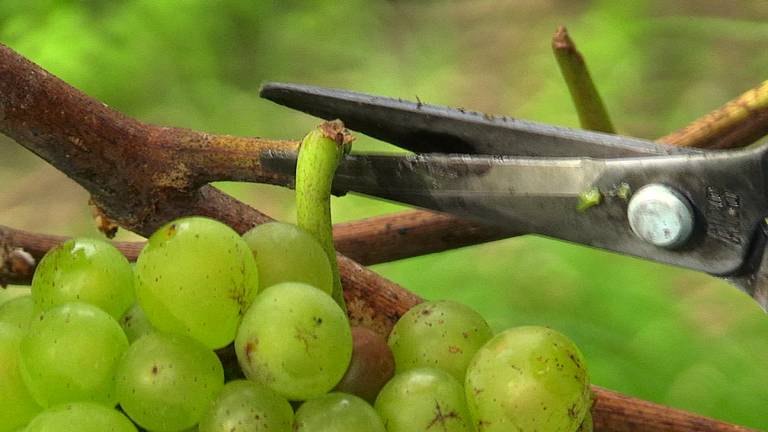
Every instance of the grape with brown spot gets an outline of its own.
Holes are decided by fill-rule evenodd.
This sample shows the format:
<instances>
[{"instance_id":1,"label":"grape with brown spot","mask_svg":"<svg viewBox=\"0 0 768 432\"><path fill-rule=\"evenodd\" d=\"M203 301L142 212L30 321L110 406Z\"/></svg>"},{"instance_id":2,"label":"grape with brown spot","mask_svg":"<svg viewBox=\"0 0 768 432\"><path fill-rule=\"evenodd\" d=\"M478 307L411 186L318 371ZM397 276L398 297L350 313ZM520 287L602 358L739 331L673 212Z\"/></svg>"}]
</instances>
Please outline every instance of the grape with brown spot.
<instances>
[{"instance_id":1,"label":"grape with brown spot","mask_svg":"<svg viewBox=\"0 0 768 432\"><path fill-rule=\"evenodd\" d=\"M485 432L505 432L511 430L522 432L548 431L553 432L574 432L582 423L591 403L589 381L582 355L572 341L557 331L545 327L533 326L524 326L510 329L498 334L479 350L468 367L465 383L466 397L473 420Z\"/></svg>"},{"instance_id":2,"label":"grape with brown spot","mask_svg":"<svg viewBox=\"0 0 768 432\"><path fill-rule=\"evenodd\" d=\"M287 400L264 385L244 380L235 380L227 383L202 418L198 427L200 432L291 432L294 415L292 408Z\"/></svg>"},{"instance_id":3,"label":"grape with brown spot","mask_svg":"<svg viewBox=\"0 0 768 432\"><path fill-rule=\"evenodd\" d=\"M304 400L319 396L331 390L341 379L348 367L352 352L352 335L347 317L337 303L326 293L306 284L291 282L285 282L268 288L258 295L243 318L235 340L235 348L239 363L248 379L264 384L290 400Z\"/></svg>"},{"instance_id":4,"label":"grape with brown spot","mask_svg":"<svg viewBox=\"0 0 768 432\"><path fill-rule=\"evenodd\" d=\"M367 402L356 396L338 392L333 392L308 401L301 405L296 413L294 432L386 432L384 424L378 414Z\"/></svg>"},{"instance_id":5,"label":"grape with brown spot","mask_svg":"<svg viewBox=\"0 0 768 432\"><path fill-rule=\"evenodd\" d=\"M481 315L465 305L451 301L433 301L416 305L398 320L389 337L388 342L394 355L397 374L411 368L424 367L436 367L451 373L457 380L463 381L467 366L477 350L493 336L492 331Z\"/></svg>"},{"instance_id":6,"label":"grape with brown spot","mask_svg":"<svg viewBox=\"0 0 768 432\"><path fill-rule=\"evenodd\" d=\"M212 349L220 348L232 342L242 315L258 292L258 270L249 247L235 231L218 221L201 217L188 217L179 219L162 227L151 236L138 258L136 265L136 294L139 304L153 327L161 331L182 334L192 337Z\"/></svg>"},{"instance_id":7,"label":"grape with brown spot","mask_svg":"<svg viewBox=\"0 0 768 432\"><path fill-rule=\"evenodd\" d=\"M462 385L451 374L435 368L415 368L397 375L384 386L376 400L375 407L385 423L388 432L429 432L433 431L450 432L474 432L467 406Z\"/></svg>"},{"instance_id":8,"label":"grape with brown spot","mask_svg":"<svg viewBox=\"0 0 768 432\"><path fill-rule=\"evenodd\" d=\"M121 406L131 419L146 429L161 431L179 431L196 424L224 384L224 376L221 363L214 353L199 342L186 336L154 332L142 337L132 344L121 360L116 375L118 400Z\"/></svg>"}]
</instances>

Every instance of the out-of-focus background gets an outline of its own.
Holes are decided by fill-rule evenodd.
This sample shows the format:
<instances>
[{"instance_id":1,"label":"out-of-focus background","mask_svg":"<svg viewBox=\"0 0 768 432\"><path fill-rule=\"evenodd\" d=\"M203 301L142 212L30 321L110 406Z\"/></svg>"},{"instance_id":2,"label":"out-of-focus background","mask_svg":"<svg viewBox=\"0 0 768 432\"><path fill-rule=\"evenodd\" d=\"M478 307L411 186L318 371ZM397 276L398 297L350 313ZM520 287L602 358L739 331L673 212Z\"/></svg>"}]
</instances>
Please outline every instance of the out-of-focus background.
<instances>
[{"instance_id":1,"label":"out-of-focus background","mask_svg":"<svg viewBox=\"0 0 768 432\"><path fill-rule=\"evenodd\" d=\"M587 60L619 132L652 139L682 126L768 78L768 3L764 0L616 0L312 1L63 1L3 0L0 4L0 40L74 86L129 115L150 122L231 134L297 139L319 121L258 99L259 83L269 80L309 83L455 106L574 127L578 122L550 49L550 37L559 24L566 24ZM497 330L520 324L544 324L573 337L587 357L593 383L632 395L755 428L768 428L768 317L744 294L708 276L545 239L528 236L373 267L375 271L430 299L451 298L478 308ZM9 139L0 136L0 223L41 232L74 235L99 235L92 226L85 191ZM293 192L260 185L220 184L222 188L280 220L294 221ZM336 222L396 211L398 206L350 195L332 202ZM392 150L379 142L359 136L356 150ZM118 238L136 238L123 230Z\"/></svg>"}]
</instances>

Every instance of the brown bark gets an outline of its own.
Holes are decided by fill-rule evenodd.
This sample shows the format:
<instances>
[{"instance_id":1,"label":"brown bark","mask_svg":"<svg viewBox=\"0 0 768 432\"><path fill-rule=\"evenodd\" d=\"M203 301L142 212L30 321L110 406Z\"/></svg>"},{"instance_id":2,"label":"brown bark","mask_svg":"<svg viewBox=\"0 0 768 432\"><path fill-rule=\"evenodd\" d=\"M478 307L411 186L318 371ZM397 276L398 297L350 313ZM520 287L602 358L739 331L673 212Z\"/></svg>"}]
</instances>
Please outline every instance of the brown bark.
<instances>
[{"instance_id":1,"label":"brown bark","mask_svg":"<svg viewBox=\"0 0 768 432\"><path fill-rule=\"evenodd\" d=\"M213 180L242 180L289 184L291 179L278 178L261 168L258 155L263 151L294 151L297 142L212 135L191 130L147 125L125 116L88 97L49 74L6 47L0 47L0 130L64 172L91 192L93 200L108 218L145 236L164 222L180 216L195 214L217 218L241 232L256 224L268 221L269 217L205 184ZM455 218L436 214L410 212L337 227L336 234L341 250L367 250L374 244L382 247L392 244L406 245L423 241L427 246L409 248L407 254L422 254L510 235L466 222L458 232ZM352 322L386 334L401 314L420 301L418 297L342 255L337 255ZM727 431L746 430L596 388L598 400L594 412L595 430L616 432L645 431ZM0 241L15 242L38 257L58 239L39 239L26 233L15 232ZM371 261L404 256L393 248L390 252L364 255ZM389 235L387 244L371 242L370 235ZM122 250L135 254L137 245L123 245Z\"/></svg>"},{"instance_id":2,"label":"brown bark","mask_svg":"<svg viewBox=\"0 0 768 432\"><path fill-rule=\"evenodd\" d=\"M484 226L448 215L419 210L375 217L334 225L334 241L338 252L363 265L386 262L419 255L425 250L433 253L478 243L496 240L514 234L501 232L496 228ZM38 261L50 249L67 240L70 237L29 232L0 225L0 245L22 248L28 252ZM144 244L143 240L134 242L112 242L129 260L134 261ZM4 279L7 283L22 284L29 284L35 267L30 267L28 271L21 273L0 272L0 281ZM393 243L404 244L400 250L393 251L387 246ZM249 225L242 225L241 231L248 229Z\"/></svg>"},{"instance_id":3,"label":"brown bark","mask_svg":"<svg viewBox=\"0 0 768 432\"><path fill-rule=\"evenodd\" d=\"M30 284L36 266L47 251L66 241L70 237L35 233L0 225L0 283L7 284ZM14 269L9 265L4 265L7 261L11 252L20 249L29 254L34 260L29 267L18 267ZM145 242L112 242L130 261L134 262Z\"/></svg>"},{"instance_id":4,"label":"brown bark","mask_svg":"<svg viewBox=\"0 0 768 432\"><path fill-rule=\"evenodd\" d=\"M422 210L414 210L334 225L334 238L337 250L364 265L369 265L449 250L465 246L497 240L516 235L512 232L458 218L450 215Z\"/></svg>"},{"instance_id":5,"label":"brown bark","mask_svg":"<svg viewBox=\"0 0 768 432\"><path fill-rule=\"evenodd\" d=\"M679 130L658 139L661 142L674 145L716 149L723 149L741 147L751 144L768 133L768 80L756 87L751 89L719 108L698 119Z\"/></svg>"},{"instance_id":6,"label":"brown bark","mask_svg":"<svg viewBox=\"0 0 768 432\"><path fill-rule=\"evenodd\" d=\"M611 432L681 432L685 431L696 432L748 432L754 430L736 425L729 424L705 417L692 414L688 412L629 397L613 391L593 386L596 398L592 411L594 426L594 431Z\"/></svg>"}]
</instances>

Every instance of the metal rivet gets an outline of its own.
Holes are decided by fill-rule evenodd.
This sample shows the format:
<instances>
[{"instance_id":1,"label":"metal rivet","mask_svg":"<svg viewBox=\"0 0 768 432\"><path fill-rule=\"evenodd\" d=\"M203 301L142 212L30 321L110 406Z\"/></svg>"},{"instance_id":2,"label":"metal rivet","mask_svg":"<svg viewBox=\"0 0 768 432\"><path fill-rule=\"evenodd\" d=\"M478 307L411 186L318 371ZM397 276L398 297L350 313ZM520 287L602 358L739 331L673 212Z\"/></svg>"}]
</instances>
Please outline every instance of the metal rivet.
<instances>
[{"instance_id":1,"label":"metal rivet","mask_svg":"<svg viewBox=\"0 0 768 432\"><path fill-rule=\"evenodd\" d=\"M628 217L631 229L638 237L651 244L666 248L674 248L683 245L691 235L694 225L694 212L689 202L682 194L667 186L660 184L650 184L639 189L632 197L628 205Z\"/></svg>"}]
</instances>

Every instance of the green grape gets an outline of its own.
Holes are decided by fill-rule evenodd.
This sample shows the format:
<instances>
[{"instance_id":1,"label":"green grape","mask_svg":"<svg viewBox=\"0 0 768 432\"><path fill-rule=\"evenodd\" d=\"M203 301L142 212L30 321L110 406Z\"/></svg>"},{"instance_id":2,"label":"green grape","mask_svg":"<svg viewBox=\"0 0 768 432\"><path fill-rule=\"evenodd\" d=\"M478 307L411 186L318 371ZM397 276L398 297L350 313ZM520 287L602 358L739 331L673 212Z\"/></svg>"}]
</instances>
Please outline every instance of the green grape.
<instances>
[{"instance_id":1,"label":"green grape","mask_svg":"<svg viewBox=\"0 0 768 432\"><path fill-rule=\"evenodd\" d=\"M235 380L227 383L200 422L199 427L199 432L292 432L293 416L293 409L287 400L264 385L244 380Z\"/></svg>"},{"instance_id":2,"label":"green grape","mask_svg":"<svg viewBox=\"0 0 768 432\"><path fill-rule=\"evenodd\" d=\"M37 404L24 383L18 367L18 351L24 332L15 326L8 324L0 323L0 432L10 432L28 423L42 408Z\"/></svg>"},{"instance_id":3,"label":"green grape","mask_svg":"<svg viewBox=\"0 0 768 432\"><path fill-rule=\"evenodd\" d=\"M465 305L451 301L436 301L422 303L413 307L397 321L389 337L388 342L394 355L397 374L412 368L425 367L435 367L451 373L459 382L463 382L467 366L476 352L493 336L491 329L481 315Z\"/></svg>"},{"instance_id":4,"label":"green grape","mask_svg":"<svg viewBox=\"0 0 768 432\"><path fill-rule=\"evenodd\" d=\"M252 250L259 269L259 284L261 290L281 282L302 282L320 289L331 295L333 287L333 277L327 255L318 241L310 234L295 225L277 222L272 222L256 226L244 234L243 238Z\"/></svg>"},{"instance_id":5,"label":"green grape","mask_svg":"<svg viewBox=\"0 0 768 432\"><path fill-rule=\"evenodd\" d=\"M130 264L120 251L106 241L86 238L75 238L67 241L46 253L36 269L32 283L32 297L40 310L47 310L59 305L72 302L82 302L94 305L104 310L118 320L134 302L133 274Z\"/></svg>"},{"instance_id":6,"label":"green grape","mask_svg":"<svg viewBox=\"0 0 768 432\"><path fill-rule=\"evenodd\" d=\"M95 403L83 402L77 402L54 406L41 413L31 421L24 432L137 432L136 428L131 421L118 411Z\"/></svg>"},{"instance_id":7,"label":"green grape","mask_svg":"<svg viewBox=\"0 0 768 432\"><path fill-rule=\"evenodd\" d=\"M13 299L0 305L0 323L5 323L13 325L24 331L28 329L34 313L34 302L31 295L25 295Z\"/></svg>"},{"instance_id":8,"label":"green grape","mask_svg":"<svg viewBox=\"0 0 768 432\"><path fill-rule=\"evenodd\" d=\"M132 306L120 319L120 324L124 331L130 344L141 337L154 331L154 329L138 303Z\"/></svg>"},{"instance_id":9,"label":"green grape","mask_svg":"<svg viewBox=\"0 0 768 432\"><path fill-rule=\"evenodd\" d=\"M335 391L352 394L362 398L373 404L381 388L392 378L394 372L394 360L392 352L385 339L378 334L366 328L357 326L352 327L353 347L352 357L348 368L343 378L337 385Z\"/></svg>"},{"instance_id":10,"label":"green grape","mask_svg":"<svg viewBox=\"0 0 768 432\"><path fill-rule=\"evenodd\" d=\"M372 432L386 432L383 422L375 410L364 400L356 396L343 393L329 393L318 398L310 400L301 405L296 414L294 432L357 432L361 431Z\"/></svg>"},{"instance_id":11,"label":"green grape","mask_svg":"<svg viewBox=\"0 0 768 432\"><path fill-rule=\"evenodd\" d=\"M382 389L375 403L376 410L383 420L388 432L418 432L422 431L465 432L474 431L465 400L463 386L451 374L436 368L415 368L396 375Z\"/></svg>"},{"instance_id":12,"label":"green grape","mask_svg":"<svg viewBox=\"0 0 768 432\"><path fill-rule=\"evenodd\" d=\"M142 337L132 344L121 360L116 375L118 398L121 406L128 416L142 427L156 432L179 431L191 427L198 423L206 409L224 385L223 369L219 360L213 352L197 341L186 336L154 332Z\"/></svg>"},{"instance_id":13,"label":"green grape","mask_svg":"<svg viewBox=\"0 0 768 432\"><path fill-rule=\"evenodd\" d=\"M128 347L128 341L118 323L108 314L95 306L84 303L68 303L40 313L34 318L20 348L20 363L22 375L26 384L38 403L45 407L67 402L92 401L114 406L116 402L114 375L118 361Z\"/></svg>"},{"instance_id":14,"label":"green grape","mask_svg":"<svg viewBox=\"0 0 768 432\"><path fill-rule=\"evenodd\" d=\"M244 317L235 340L236 355L245 374L249 379L266 384L278 393L292 400L304 400L322 395L332 389L341 379L349 365L352 349L352 340L350 328L346 315L330 296L311 286L302 283L286 282L268 288L257 297Z\"/></svg>"},{"instance_id":15,"label":"green grape","mask_svg":"<svg viewBox=\"0 0 768 432\"><path fill-rule=\"evenodd\" d=\"M509 329L497 335L478 351L468 368L465 384L467 400L473 420L478 425L482 424L485 432L516 430L522 432L534 431L569 432L575 431L582 422L590 403L590 392L587 373L582 356L575 344L563 335L549 328L534 326L526 326Z\"/></svg>"},{"instance_id":16,"label":"green grape","mask_svg":"<svg viewBox=\"0 0 768 432\"><path fill-rule=\"evenodd\" d=\"M177 220L162 227L152 235L138 258L135 269L137 278L136 291L139 302L147 317L154 327L165 332L183 334L193 337L212 349L220 348L232 342L242 315L258 292L258 270L249 247L235 231L218 221L200 217L189 217Z\"/></svg>"}]
</instances>

